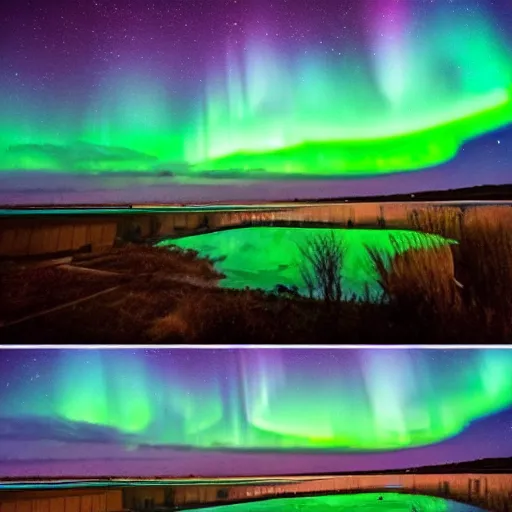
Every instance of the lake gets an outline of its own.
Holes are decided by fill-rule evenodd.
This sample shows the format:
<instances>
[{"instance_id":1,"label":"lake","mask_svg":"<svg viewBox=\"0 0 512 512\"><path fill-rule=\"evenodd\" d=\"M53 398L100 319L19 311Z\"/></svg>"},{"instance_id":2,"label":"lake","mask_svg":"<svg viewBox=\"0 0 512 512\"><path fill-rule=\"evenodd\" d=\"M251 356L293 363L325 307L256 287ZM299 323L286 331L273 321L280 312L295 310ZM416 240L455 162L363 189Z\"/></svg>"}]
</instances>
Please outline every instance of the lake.
<instances>
[{"instance_id":1,"label":"lake","mask_svg":"<svg viewBox=\"0 0 512 512\"><path fill-rule=\"evenodd\" d=\"M219 506L199 509L203 512L325 512L339 512L343 511L352 512L465 512L482 512L483 509L441 498L413 494L389 493L364 493L292 498L280 498L261 501Z\"/></svg>"},{"instance_id":2,"label":"lake","mask_svg":"<svg viewBox=\"0 0 512 512\"><path fill-rule=\"evenodd\" d=\"M404 251L410 248L429 247L434 243L446 243L443 239L437 236L418 233L410 231L375 229L339 229L298 227L294 228L276 227L244 227L161 241L158 246L177 246L183 249L192 249L198 251L199 256L213 258L217 269L227 276L219 282L221 287L241 289L248 287L256 289L273 290L278 283L288 287L297 286L302 295L307 292L300 273L299 263L301 259L300 248L317 235L327 235L332 231L337 241L344 244L346 249L343 264L342 273L344 297L364 298L367 287L372 298L377 299L381 292L376 280L376 274L367 251L366 246L372 248L391 258L396 252L392 237L397 241L399 251Z\"/></svg>"}]
</instances>

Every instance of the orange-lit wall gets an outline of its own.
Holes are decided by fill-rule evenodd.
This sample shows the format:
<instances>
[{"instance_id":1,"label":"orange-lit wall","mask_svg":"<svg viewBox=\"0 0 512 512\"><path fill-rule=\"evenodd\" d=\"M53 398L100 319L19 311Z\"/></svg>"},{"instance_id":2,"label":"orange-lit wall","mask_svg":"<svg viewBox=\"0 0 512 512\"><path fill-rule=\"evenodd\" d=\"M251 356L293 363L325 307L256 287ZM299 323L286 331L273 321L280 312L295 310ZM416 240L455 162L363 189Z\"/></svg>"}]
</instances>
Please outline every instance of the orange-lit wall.
<instances>
[{"instance_id":1,"label":"orange-lit wall","mask_svg":"<svg viewBox=\"0 0 512 512\"><path fill-rule=\"evenodd\" d=\"M0 218L0 257L38 255L72 251L88 246L95 250L107 249L114 244L116 236L122 236L136 227L141 237L165 236L181 233L192 233L204 226L207 219L207 228L211 229L255 223L266 223L275 221L296 222L321 222L332 223L342 226L351 225L355 227L382 227L406 229L410 227L409 217L412 210L425 209L432 205L427 203L349 203L345 204L301 206L294 208L282 208L271 211L216 212L198 213L190 212L112 215L103 215L84 217L47 218L39 217L14 219ZM501 223L512 227L512 208L508 206L492 206L490 207L472 207L467 210L465 216L469 224L480 223L486 226ZM459 208L449 208L453 211L459 211Z\"/></svg>"},{"instance_id":2,"label":"orange-lit wall","mask_svg":"<svg viewBox=\"0 0 512 512\"><path fill-rule=\"evenodd\" d=\"M116 235L117 223L106 218L101 219L57 221L32 220L30 223L25 220L15 221L0 220L0 256L14 257L19 256L31 256L43 254L51 254L78 250L86 246L90 246L92 250L103 250L112 247Z\"/></svg>"},{"instance_id":3,"label":"orange-lit wall","mask_svg":"<svg viewBox=\"0 0 512 512\"><path fill-rule=\"evenodd\" d=\"M0 494L0 512L116 512L122 510L122 489L104 491L75 489L75 490L25 492L15 491L5 491Z\"/></svg>"},{"instance_id":4,"label":"orange-lit wall","mask_svg":"<svg viewBox=\"0 0 512 512\"><path fill-rule=\"evenodd\" d=\"M397 491L447 497L476 505L495 512L507 512L512 506L512 475L467 474L453 475L402 475L346 476L299 480L295 483L282 483L259 485L182 485L174 487L138 487L125 490L123 494L124 507L142 510L145 503L157 506L161 505L187 507L233 502L278 496L289 496L312 493L387 491Z\"/></svg>"},{"instance_id":5,"label":"orange-lit wall","mask_svg":"<svg viewBox=\"0 0 512 512\"><path fill-rule=\"evenodd\" d=\"M43 491L32 492L6 491L0 494L0 512L116 512L123 509L148 510L152 507L163 506L189 507L234 502L279 496L291 496L310 493L363 492L374 491L383 492L387 490L441 496L476 505L494 512L508 512L512 507L512 475L469 474L421 475L392 475L345 476L316 478L312 477L297 478L297 482L259 485L194 485L131 487L107 491L89 490Z\"/></svg>"}]
</instances>

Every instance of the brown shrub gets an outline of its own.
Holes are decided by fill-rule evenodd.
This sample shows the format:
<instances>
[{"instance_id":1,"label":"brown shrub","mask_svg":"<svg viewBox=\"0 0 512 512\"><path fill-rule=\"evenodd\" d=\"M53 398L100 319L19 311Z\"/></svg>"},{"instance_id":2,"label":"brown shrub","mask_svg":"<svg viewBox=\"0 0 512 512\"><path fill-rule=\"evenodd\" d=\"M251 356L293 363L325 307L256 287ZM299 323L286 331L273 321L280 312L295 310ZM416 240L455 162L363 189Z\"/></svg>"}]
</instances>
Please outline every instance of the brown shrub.
<instances>
[{"instance_id":1,"label":"brown shrub","mask_svg":"<svg viewBox=\"0 0 512 512\"><path fill-rule=\"evenodd\" d=\"M157 319L148 331L148 334L151 339L155 341L160 341L168 339L175 336L182 338L189 338L193 332L192 326L183 318L182 313L178 311L174 311L161 318Z\"/></svg>"},{"instance_id":2,"label":"brown shrub","mask_svg":"<svg viewBox=\"0 0 512 512\"><path fill-rule=\"evenodd\" d=\"M464 287L463 296L468 309L474 315L490 329L495 330L500 334L512 333L512 231L506 226L499 223L495 225L477 222L467 227L463 231L458 248L457 267L457 277Z\"/></svg>"},{"instance_id":3,"label":"brown shrub","mask_svg":"<svg viewBox=\"0 0 512 512\"><path fill-rule=\"evenodd\" d=\"M162 272L170 274L201 278L207 280L219 279L224 276L215 270L213 263L208 259L199 257L197 251L183 250L177 247L157 247L134 245L129 245L112 251L108 256L99 259L96 265L93 261L89 266L106 270L131 273L132 274L148 274Z\"/></svg>"},{"instance_id":4,"label":"brown shrub","mask_svg":"<svg viewBox=\"0 0 512 512\"><path fill-rule=\"evenodd\" d=\"M276 318L264 294L253 291L207 290L198 289L193 292L181 296L174 309L163 318L155 322L147 332L152 339L161 341L167 339L181 338L191 342L212 341L233 341L236 337L243 342L256 339L265 341L267 336L272 336L272 328L275 332Z\"/></svg>"},{"instance_id":5,"label":"brown shrub","mask_svg":"<svg viewBox=\"0 0 512 512\"><path fill-rule=\"evenodd\" d=\"M453 255L453 267L450 267L448 256L437 250L421 257L410 252L395 259L391 268L386 269L383 261L374 261L382 282L381 284L387 293L402 297L400 301L405 304L411 299L411 288L418 289L418 301L424 293L425 304L439 312L444 308L448 311L449 305L453 303L462 310L458 320L465 329L482 329L487 338L508 339L512 334L512 208L508 206L493 206L489 207L473 207L464 211L454 208L435 207L414 211L410 218L411 225L417 230L438 234L458 241L449 247ZM457 292L451 289L447 278L452 273L460 286Z\"/></svg>"},{"instance_id":6,"label":"brown shrub","mask_svg":"<svg viewBox=\"0 0 512 512\"><path fill-rule=\"evenodd\" d=\"M342 271L345 252L345 248L343 243L336 239L334 231L330 231L329 234L318 235L311 238L303 245L299 245L298 249L300 254L299 269L302 278L311 298L319 294L321 299L327 302L337 302L341 301L343 295L342 284Z\"/></svg>"},{"instance_id":7,"label":"brown shrub","mask_svg":"<svg viewBox=\"0 0 512 512\"><path fill-rule=\"evenodd\" d=\"M395 251L395 256L391 257L382 254L374 249L367 247L367 251L377 275L377 279L387 301L399 311L401 315L438 315L444 319L454 316L453 312L459 309L460 301L455 280L453 257L449 246L433 242L425 248L413 243L413 248L401 252L397 240L392 237L391 241Z\"/></svg>"}]
</instances>

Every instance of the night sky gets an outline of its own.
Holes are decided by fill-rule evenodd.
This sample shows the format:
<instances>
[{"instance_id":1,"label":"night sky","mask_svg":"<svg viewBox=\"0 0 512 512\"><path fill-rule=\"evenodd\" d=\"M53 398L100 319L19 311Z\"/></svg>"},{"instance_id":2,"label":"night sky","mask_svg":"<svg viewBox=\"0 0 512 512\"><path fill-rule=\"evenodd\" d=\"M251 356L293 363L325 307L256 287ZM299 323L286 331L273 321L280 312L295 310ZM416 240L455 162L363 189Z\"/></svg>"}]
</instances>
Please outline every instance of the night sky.
<instances>
[{"instance_id":1,"label":"night sky","mask_svg":"<svg viewBox=\"0 0 512 512\"><path fill-rule=\"evenodd\" d=\"M0 355L0 475L43 475L219 476L327 472L398 468L512 455L512 351L489 349L430 350L422 349L176 349L77 349L1 350Z\"/></svg>"},{"instance_id":2,"label":"night sky","mask_svg":"<svg viewBox=\"0 0 512 512\"><path fill-rule=\"evenodd\" d=\"M3 6L0 56L0 203L274 200L301 197L406 192L510 181L512 154L512 13L508 0L207 0L50 1L23 0Z\"/></svg>"}]
</instances>

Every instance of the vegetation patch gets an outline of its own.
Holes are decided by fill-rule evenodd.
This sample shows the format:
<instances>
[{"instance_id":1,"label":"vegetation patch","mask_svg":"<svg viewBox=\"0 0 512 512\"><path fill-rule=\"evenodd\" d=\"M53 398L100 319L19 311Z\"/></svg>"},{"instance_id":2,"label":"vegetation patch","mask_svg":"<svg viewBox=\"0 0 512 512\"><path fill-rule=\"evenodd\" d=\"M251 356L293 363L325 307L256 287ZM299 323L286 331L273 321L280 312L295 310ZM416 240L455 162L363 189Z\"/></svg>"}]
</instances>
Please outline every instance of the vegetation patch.
<instances>
[{"instance_id":1,"label":"vegetation patch","mask_svg":"<svg viewBox=\"0 0 512 512\"><path fill-rule=\"evenodd\" d=\"M430 246L399 251L397 246L393 256L385 256L367 248L382 294L381 301L349 300L343 294L342 266L345 249L339 239L325 234L318 238L313 237L300 249L303 281L310 292L309 297L299 296L297 289L277 285L274 291L220 289L214 285L222 275L217 272L212 261L199 258L195 251L137 246L117 249L104 256L75 262L83 267L118 273L112 276L54 268L14 271L1 276L0 303L2 320L17 318L105 289L116 283L124 284L118 290L90 301L3 329L0 333L6 341L46 342L159 343L334 343L338 344L367 343L498 343L512 340L512 233L502 211L477 217L454 209L433 208L411 213L410 222L416 229L456 240L454 244L442 245L434 240Z\"/></svg>"}]
</instances>

